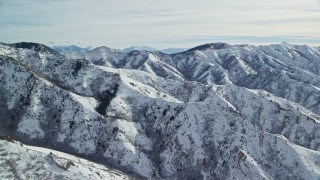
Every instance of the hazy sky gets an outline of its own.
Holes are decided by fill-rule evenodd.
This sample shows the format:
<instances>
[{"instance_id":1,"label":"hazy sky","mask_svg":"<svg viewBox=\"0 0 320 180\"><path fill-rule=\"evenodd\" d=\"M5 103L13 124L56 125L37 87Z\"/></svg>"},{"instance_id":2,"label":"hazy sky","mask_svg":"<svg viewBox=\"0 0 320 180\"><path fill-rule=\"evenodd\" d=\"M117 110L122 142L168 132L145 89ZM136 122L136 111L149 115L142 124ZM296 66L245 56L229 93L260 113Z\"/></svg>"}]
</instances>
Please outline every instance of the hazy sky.
<instances>
[{"instance_id":1,"label":"hazy sky","mask_svg":"<svg viewBox=\"0 0 320 180\"><path fill-rule=\"evenodd\" d=\"M291 43L315 45L320 45L320 0L0 0L0 42L32 41L47 44L61 43L59 44L76 43L84 46L90 44L96 46L104 45L114 48L122 48L134 45L149 45L157 48L174 47L190 47L208 42L227 42L233 44L243 43L262 44L279 43L285 41Z\"/></svg>"}]
</instances>

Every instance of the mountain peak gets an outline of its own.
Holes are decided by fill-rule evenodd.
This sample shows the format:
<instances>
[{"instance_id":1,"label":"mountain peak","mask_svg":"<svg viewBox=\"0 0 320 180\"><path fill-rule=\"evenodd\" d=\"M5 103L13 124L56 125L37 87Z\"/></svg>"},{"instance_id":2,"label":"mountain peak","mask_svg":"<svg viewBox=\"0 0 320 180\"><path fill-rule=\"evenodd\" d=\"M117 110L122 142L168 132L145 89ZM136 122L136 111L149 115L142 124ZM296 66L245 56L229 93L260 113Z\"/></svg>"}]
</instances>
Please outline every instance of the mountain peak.
<instances>
[{"instance_id":1,"label":"mountain peak","mask_svg":"<svg viewBox=\"0 0 320 180\"><path fill-rule=\"evenodd\" d=\"M48 52L53 53L55 53L53 54L58 53L49 47L45 45L37 43L29 42L21 42L17 43L14 43L9 45L15 48L20 48L33 50L37 52Z\"/></svg>"},{"instance_id":2,"label":"mountain peak","mask_svg":"<svg viewBox=\"0 0 320 180\"><path fill-rule=\"evenodd\" d=\"M209 43L195 47L188 50L186 51L188 52L192 52L197 50L201 51L206 50L218 50L228 48L232 46L230 44L218 42L219 43Z\"/></svg>"},{"instance_id":3,"label":"mountain peak","mask_svg":"<svg viewBox=\"0 0 320 180\"><path fill-rule=\"evenodd\" d=\"M105 52L113 52L117 50L104 46L99 46L101 47L97 47L91 50L90 52L96 52L94 51Z\"/></svg>"}]
</instances>

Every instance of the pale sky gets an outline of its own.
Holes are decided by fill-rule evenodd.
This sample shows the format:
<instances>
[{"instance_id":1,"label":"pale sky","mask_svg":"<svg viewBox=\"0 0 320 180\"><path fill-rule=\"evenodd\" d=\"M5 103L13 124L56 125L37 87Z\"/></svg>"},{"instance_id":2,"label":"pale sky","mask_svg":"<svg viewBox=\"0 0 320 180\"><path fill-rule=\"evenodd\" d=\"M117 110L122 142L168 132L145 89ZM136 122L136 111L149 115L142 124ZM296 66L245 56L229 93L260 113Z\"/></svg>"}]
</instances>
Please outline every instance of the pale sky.
<instances>
[{"instance_id":1,"label":"pale sky","mask_svg":"<svg viewBox=\"0 0 320 180\"><path fill-rule=\"evenodd\" d=\"M225 42L233 44L266 44L286 42L297 44L306 44L314 46L320 46L320 0L55 0L0 0L0 42L12 42L29 41L43 43L48 45L61 44L74 44L99 46L103 45L113 48L123 48L134 45L148 45L156 48L179 47L189 47L212 42Z\"/></svg>"}]
</instances>

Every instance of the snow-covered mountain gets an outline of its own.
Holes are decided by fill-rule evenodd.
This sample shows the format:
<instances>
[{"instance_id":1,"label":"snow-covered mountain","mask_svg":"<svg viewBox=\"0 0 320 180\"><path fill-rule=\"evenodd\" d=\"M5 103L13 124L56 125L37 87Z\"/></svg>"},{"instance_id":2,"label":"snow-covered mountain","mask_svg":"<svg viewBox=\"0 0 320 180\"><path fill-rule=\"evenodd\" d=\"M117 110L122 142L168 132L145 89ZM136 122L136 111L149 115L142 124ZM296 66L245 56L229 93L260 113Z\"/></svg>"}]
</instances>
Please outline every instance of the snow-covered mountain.
<instances>
[{"instance_id":1,"label":"snow-covered mountain","mask_svg":"<svg viewBox=\"0 0 320 180\"><path fill-rule=\"evenodd\" d=\"M74 45L59 45L51 47L54 50L62 54L71 59L75 59L83 57L85 54L95 48L91 47L93 46L85 47L85 48Z\"/></svg>"},{"instance_id":2,"label":"snow-covered mountain","mask_svg":"<svg viewBox=\"0 0 320 180\"><path fill-rule=\"evenodd\" d=\"M85 48L74 45L58 45L50 47L60 53L73 52L84 53L89 51L93 49L92 47L85 47Z\"/></svg>"},{"instance_id":3,"label":"snow-covered mountain","mask_svg":"<svg viewBox=\"0 0 320 180\"><path fill-rule=\"evenodd\" d=\"M289 44L285 43L265 46L239 45L231 45L223 43L206 44L180 53L170 55L159 52L139 51L124 52L104 47L97 48L83 54L77 59L71 59L43 45L32 43L20 43L16 44L0 44L0 134L8 135L25 144L52 149L75 155L80 155L89 160L111 166L124 172L147 178L160 179L316 179L320 177L320 52L319 48ZM15 144L4 144L10 148ZM9 157L14 156L9 153L4 153ZM2 172L9 173L9 169Z\"/></svg>"},{"instance_id":4,"label":"snow-covered mountain","mask_svg":"<svg viewBox=\"0 0 320 180\"><path fill-rule=\"evenodd\" d=\"M188 50L185 48L168 48L160 50L160 52L167 54L174 54L182 52Z\"/></svg>"},{"instance_id":5,"label":"snow-covered mountain","mask_svg":"<svg viewBox=\"0 0 320 180\"><path fill-rule=\"evenodd\" d=\"M69 59L77 59L86 58L86 57L96 53L97 50L102 49L111 49L103 46L95 48L90 47L84 48L74 45L70 45L68 46L56 46L50 47L54 50L64 55ZM157 52L161 52L167 54L174 54L182 52L187 50L188 49L180 48L170 48L159 50L156 49L151 47L145 46L131 46L131 47L120 50L113 49L113 51L117 51L118 53L122 52L125 53L129 53L133 51L140 51Z\"/></svg>"},{"instance_id":6,"label":"snow-covered mountain","mask_svg":"<svg viewBox=\"0 0 320 180\"><path fill-rule=\"evenodd\" d=\"M122 51L126 53L128 53L132 51L142 51L157 52L157 51L167 54L174 54L182 52L188 49L184 48L168 48L159 50L148 46L131 46L131 47L123 49Z\"/></svg>"},{"instance_id":7,"label":"snow-covered mountain","mask_svg":"<svg viewBox=\"0 0 320 180\"><path fill-rule=\"evenodd\" d=\"M137 49L137 51L141 50L153 52L155 51L159 51L157 49L147 46L133 46L126 48L121 51L128 53L132 51L136 51Z\"/></svg>"}]
</instances>

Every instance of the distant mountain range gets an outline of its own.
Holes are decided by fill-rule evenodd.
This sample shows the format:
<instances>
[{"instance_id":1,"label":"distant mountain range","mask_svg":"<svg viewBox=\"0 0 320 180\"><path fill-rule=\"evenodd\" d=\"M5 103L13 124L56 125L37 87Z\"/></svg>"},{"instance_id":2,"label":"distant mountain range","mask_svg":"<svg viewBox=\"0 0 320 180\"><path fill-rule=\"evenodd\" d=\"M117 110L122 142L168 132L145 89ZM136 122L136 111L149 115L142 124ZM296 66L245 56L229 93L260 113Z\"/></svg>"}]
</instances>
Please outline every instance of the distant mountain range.
<instances>
[{"instance_id":1,"label":"distant mountain range","mask_svg":"<svg viewBox=\"0 0 320 180\"><path fill-rule=\"evenodd\" d=\"M184 48L168 48L160 50L158 50L154 48L146 46L131 46L131 47L123 49L122 51L127 53L132 51L139 50L143 50L151 52L155 52L157 51L168 54L173 54L185 51L186 50L188 49ZM65 46L61 45L59 46L52 46L52 50L53 49L61 53L67 53L65 54L76 53L84 53L89 51L93 49L92 47L88 47L84 48L74 45L69 45Z\"/></svg>"},{"instance_id":2,"label":"distant mountain range","mask_svg":"<svg viewBox=\"0 0 320 180\"><path fill-rule=\"evenodd\" d=\"M143 51L143 50L151 52L159 51L156 49L151 47L145 46L131 46L131 47L123 49L122 51L127 53L133 51L138 50Z\"/></svg>"},{"instance_id":3,"label":"distant mountain range","mask_svg":"<svg viewBox=\"0 0 320 180\"><path fill-rule=\"evenodd\" d=\"M319 179L320 175L320 48L286 43L261 46L245 45L232 45L224 43L208 43L174 54L166 54L158 51L132 50L126 52L105 47L84 50L72 47L67 50L55 50L42 44L32 43L20 43L8 44L0 43L0 163L0 179L53 179L67 179L74 176L75 179L129 179L225 179L230 180L259 179Z\"/></svg>"},{"instance_id":4,"label":"distant mountain range","mask_svg":"<svg viewBox=\"0 0 320 180\"><path fill-rule=\"evenodd\" d=\"M92 47L88 47L84 48L74 45L67 45L65 46L61 45L59 46L52 46L51 48L57 51L58 52L62 53L69 52L73 52L82 53L87 52L93 49Z\"/></svg>"}]
</instances>

